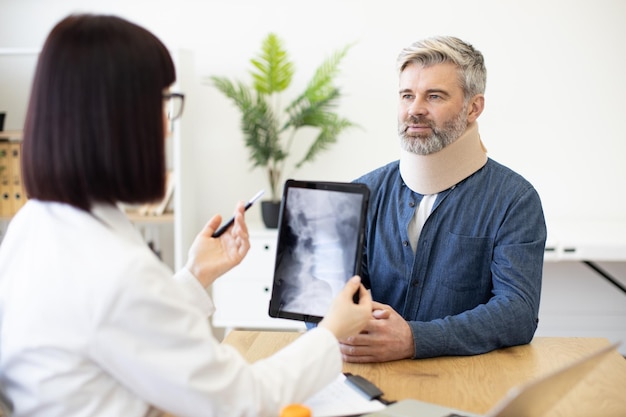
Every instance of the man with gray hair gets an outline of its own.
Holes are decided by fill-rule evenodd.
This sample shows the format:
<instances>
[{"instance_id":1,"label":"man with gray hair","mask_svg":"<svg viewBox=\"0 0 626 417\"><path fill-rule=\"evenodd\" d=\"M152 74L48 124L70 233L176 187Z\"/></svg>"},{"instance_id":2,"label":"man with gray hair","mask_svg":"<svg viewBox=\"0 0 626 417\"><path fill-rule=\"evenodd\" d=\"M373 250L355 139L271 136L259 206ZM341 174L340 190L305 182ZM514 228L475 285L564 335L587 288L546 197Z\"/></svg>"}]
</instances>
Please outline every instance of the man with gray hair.
<instances>
[{"instance_id":1,"label":"man with gray hair","mask_svg":"<svg viewBox=\"0 0 626 417\"><path fill-rule=\"evenodd\" d=\"M482 54L469 44L453 37L434 37L413 44L401 52L398 59L399 79L398 133L400 141L400 158L363 176L355 181L366 184L371 192L366 233L362 277L375 301L371 321L362 333L342 341L341 348L344 360L351 362L380 362L406 358L418 358L448 355L471 355L530 342L537 328L546 228L540 198L531 184L518 174L488 157L478 132L477 120L484 108L485 99L486 71Z\"/></svg>"}]
</instances>

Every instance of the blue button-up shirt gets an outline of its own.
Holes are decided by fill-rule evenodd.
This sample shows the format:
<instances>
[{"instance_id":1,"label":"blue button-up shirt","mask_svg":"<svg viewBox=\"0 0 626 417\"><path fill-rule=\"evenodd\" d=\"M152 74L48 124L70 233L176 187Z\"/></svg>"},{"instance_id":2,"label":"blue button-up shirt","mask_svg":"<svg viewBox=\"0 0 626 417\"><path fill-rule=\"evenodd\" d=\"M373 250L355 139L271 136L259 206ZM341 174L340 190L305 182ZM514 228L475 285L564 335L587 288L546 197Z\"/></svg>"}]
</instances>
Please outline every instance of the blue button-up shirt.
<instances>
[{"instance_id":1,"label":"blue button-up shirt","mask_svg":"<svg viewBox=\"0 0 626 417\"><path fill-rule=\"evenodd\" d=\"M401 178L398 160L365 175L355 181L366 184L371 191L367 222L362 272L363 283L370 287L374 300L389 305L407 320L413 332L416 358L446 355L467 355L483 353L501 347L529 343L537 327L546 229L540 198L532 185L521 176L490 158L486 165L466 179L439 194L421 232L414 253L409 241L408 224L414 216L422 196L409 189Z\"/></svg>"}]
</instances>

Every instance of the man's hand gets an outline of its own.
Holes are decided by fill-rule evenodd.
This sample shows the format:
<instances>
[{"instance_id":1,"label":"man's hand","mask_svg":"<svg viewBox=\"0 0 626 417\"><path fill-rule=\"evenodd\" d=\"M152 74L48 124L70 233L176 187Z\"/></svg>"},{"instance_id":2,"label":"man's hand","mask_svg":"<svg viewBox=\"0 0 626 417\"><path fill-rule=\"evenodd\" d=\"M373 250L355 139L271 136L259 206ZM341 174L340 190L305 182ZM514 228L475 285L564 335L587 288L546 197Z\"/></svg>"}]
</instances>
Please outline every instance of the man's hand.
<instances>
[{"instance_id":1,"label":"man's hand","mask_svg":"<svg viewBox=\"0 0 626 417\"><path fill-rule=\"evenodd\" d=\"M414 344L412 332L407 322L396 312L390 306L379 303L373 302L373 308L372 317L364 330L359 334L340 341L340 349L344 361L357 363L380 362L411 358L414 354Z\"/></svg>"}]
</instances>

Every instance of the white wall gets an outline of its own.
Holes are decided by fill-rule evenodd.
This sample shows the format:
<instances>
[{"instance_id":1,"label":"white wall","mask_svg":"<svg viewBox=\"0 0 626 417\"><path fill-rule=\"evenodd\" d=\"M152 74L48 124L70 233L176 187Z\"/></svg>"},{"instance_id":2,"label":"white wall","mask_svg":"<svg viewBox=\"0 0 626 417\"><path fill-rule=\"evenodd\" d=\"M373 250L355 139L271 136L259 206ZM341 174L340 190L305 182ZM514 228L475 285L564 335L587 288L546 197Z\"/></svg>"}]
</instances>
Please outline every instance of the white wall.
<instances>
[{"instance_id":1,"label":"white wall","mask_svg":"<svg viewBox=\"0 0 626 417\"><path fill-rule=\"evenodd\" d=\"M184 47L195 51L197 84L188 101L184 120L192 134L185 137L197 149L190 163L198 176L193 186L197 195L195 217L187 219L199 228L215 212L229 215L236 200L251 197L258 189L267 187L262 171L251 171L238 127L238 112L213 88L200 82L207 75L247 77L248 59L256 52L264 35L272 30L283 38L297 65L296 91L302 89L315 68L327 54L346 43L358 42L345 59L340 80L346 97L338 111L363 127L345 134L334 148L317 162L291 175L303 179L348 180L397 157L395 59L400 49L419 38L436 34L452 34L471 42L484 53L489 71L485 111L479 120L482 137L492 158L511 166L534 183L540 193L548 219L574 220L596 218L626 221L626 198L624 194L626 143L623 125L626 91L626 2L619 0L511 0L443 1L389 0L381 3L358 0L319 0L315 2L291 0L108 0L0 0L0 48L39 48L52 26L70 12L82 11L114 13L146 26L173 49ZM259 221L258 209L250 212L250 221Z\"/></svg>"}]
</instances>

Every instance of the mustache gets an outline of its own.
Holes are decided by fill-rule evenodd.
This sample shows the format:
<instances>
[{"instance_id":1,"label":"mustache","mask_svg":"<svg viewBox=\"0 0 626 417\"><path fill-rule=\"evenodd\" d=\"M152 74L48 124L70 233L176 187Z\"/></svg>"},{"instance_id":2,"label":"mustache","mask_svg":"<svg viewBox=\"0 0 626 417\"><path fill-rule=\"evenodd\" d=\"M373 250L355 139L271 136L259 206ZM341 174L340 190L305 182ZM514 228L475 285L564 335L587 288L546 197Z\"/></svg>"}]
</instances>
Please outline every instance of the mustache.
<instances>
[{"instance_id":1,"label":"mustache","mask_svg":"<svg viewBox=\"0 0 626 417\"><path fill-rule=\"evenodd\" d=\"M428 119L424 117L416 116L408 116L404 122L405 125L414 124L416 124L425 125L429 127L433 127L432 122Z\"/></svg>"}]
</instances>

